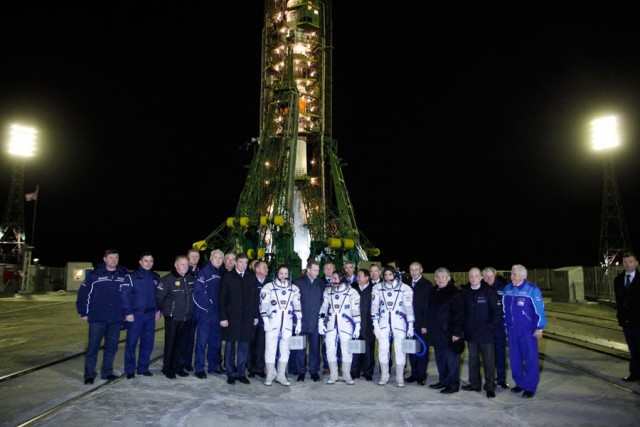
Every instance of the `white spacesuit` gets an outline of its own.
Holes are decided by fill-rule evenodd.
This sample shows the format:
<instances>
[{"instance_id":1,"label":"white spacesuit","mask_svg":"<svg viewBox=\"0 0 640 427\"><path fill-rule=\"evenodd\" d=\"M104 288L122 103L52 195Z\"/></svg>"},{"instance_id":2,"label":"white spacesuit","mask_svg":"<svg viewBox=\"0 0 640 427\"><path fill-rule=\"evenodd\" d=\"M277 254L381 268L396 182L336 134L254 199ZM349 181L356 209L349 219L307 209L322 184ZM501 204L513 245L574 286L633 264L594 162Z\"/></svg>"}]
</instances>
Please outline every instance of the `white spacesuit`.
<instances>
[{"instance_id":1,"label":"white spacesuit","mask_svg":"<svg viewBox=\"0 0 640 427\"><path fill-rule=\"evenodd\" d=\"M358 338L360 334L360 294L348 284L344 282L343 277L334 272L333 286L325 289L323 296L323 302L320 310L318 324L320 334L325 336L327 359L330 370L330 376L326 384L334 384L338 379L337 346L341 343L342 364L341 368L344 382L351 385L355 383L350 374L352 358L348 344L349 340Z\"/></svg>"},{"instance_id":2,"label":"white spacesuit","mask_svg":"<svg viewBox=\"0 0 640 427\"><path fill-rule=\"evenodd\" d=\"M294 326L294 315L296 320L295 325L295 331L296 335L300 333L302 319L299 288L288 280L281 281L277 279L262 287L260 298L260 312L264 323L265 337L265 362L267 370L265 385L272 385L273 380L285 386L291 385L286 376L286 369L290 353L289 342ZM275 366L278 347L279 353L277 372Z\"/></svg>"},{"instance_id":3,"label":"white spacesuit","mask_svg":"<svg viewBox=\"0 0 640 427\"><path fill-rule=\"evenodd\" d=\"M404 387L404 368L406 361L406 355L402 350L402 341L406 338L411 338L414 334L413 324L415 319L413 309L413 291L411 287L402 283L398 274L392 268L386 268L384 272L384 281L372 287L372 304L371 313L375 335L378 340L378 358L382 373L379 385L385 385L389 379L390 340L393 338L395 358L397 387Z\"/></svg>"}]
</instances>

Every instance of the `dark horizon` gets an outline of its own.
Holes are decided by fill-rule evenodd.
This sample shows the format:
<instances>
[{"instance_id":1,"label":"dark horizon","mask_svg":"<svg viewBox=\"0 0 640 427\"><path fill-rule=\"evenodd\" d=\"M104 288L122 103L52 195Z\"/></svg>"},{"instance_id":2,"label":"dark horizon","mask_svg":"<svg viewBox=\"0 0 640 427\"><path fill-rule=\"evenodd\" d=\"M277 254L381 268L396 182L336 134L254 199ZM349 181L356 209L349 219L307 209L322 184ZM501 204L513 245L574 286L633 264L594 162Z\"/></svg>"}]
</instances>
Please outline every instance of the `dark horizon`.
<instances>
[{"instance_id":1,"label":"dark horizon","mask_svg":"<svg viewBox=\"0 0 640 427\"><path fill-rule=\"evenodd\" d=\"M427 273L441 266L463 272L474 266L507 270L517 262L531 269L598 265L603 187L603 157L589 148L588 123L600 113L617 113L623 126L623 144L614 155L616 180L632 244L640 233L637 174L640 71L636 42L640 37L633 13L610 4L575 8L562 5L429 6L429 12L411 21L407 9L354 7L334 3L333 128L358 228L381 250L380 263L397 260L405 270L411 261L420 261ZM39 187L34 255L45 265L62 266L68 261L101 262L105 248L118 248L122 265L135 269L140 252L153 252L157 270L169 270L176 255L186 251L234 214L252 154L241 147L258 135L262 5L241 12L229 5L80 5L75 8L15 6L0 17L0 33L7 42L0 85L0 124L4 131L14 121L32 125L39 129L38 151L25 168L24 193ZM3 147L0 157L0 208L4 214L13 166ZM25 229L30 243L33 202L25 203ZM231 17L238 30L230 32L220 21Z\"/></svg>"}]
</instances>

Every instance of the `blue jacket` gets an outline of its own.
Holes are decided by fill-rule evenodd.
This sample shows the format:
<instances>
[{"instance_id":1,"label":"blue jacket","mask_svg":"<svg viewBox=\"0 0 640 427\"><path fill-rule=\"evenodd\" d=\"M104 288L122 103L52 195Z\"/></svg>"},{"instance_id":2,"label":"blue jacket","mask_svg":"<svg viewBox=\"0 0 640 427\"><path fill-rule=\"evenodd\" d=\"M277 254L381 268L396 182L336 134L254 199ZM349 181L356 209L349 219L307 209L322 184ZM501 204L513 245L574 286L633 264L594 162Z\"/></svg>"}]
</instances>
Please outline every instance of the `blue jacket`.
<instances>
[{"instance_id":1,"label":"blue jacket","mask_svg":"<svg viewBox=\"0 0 640 427\"><path fill-rule=\"evenodd\" d=\"M156 296L156 289L161 277L155 272L140 267L134 272L126 275L121 290L121 296L122 306L125 316L136 312L143 313L153 312L157 311Z\"/></svg>"},{"instance_id":2,"label":"blue jacket","mask_svg":"<svg viewBox=\"0 0 640 427\"><path fill-rule=\"evenodd\" d=\"M504 325L508 329L514 328L524 332L533 334L536 329L543 329L546 325L546 320L544 308L544 304L540 289L534 284L526 280L521 285L516 287L511 283L507 284L503 290Z\"/></svg>"},{"instance_id":3,"label":"blue jacket","mask_svg":"<svg viewBox=\"0 0 640 427\"><path fill-rule=\"evenodd\" d=\"M294 280L294 284L299 288L301 297L302 326L301 333L318 333L318 319L323 300L323 296L326 281L322 278L317 278L312 282L308 275L306 274Z\"/></svg>"},{"instance_id":4,"label":"blue jacket","mask_svg":"<svg viewBox=\"0 0 640 427\"><path fill-rule=\"evenodd\" d=\"M88 316L88 322L124 322L124 317L121 301L121 289L128 271L125 267L118 266L115 271L108 271L104 264L98 264L86 277L78 291L76 303L77 313L82 317Z\"/></svg>"},{"instance_id":5,"label":"blue jacket","mask_svg":"<svg viewBox=\"0 0 640 427\"><path fill-rule=\"evenodd\" d=\"M206 319L207 321L219 323L219 290L222 274L221 269L224 267L216 268L209 262L198 270L193 295L193 300L195 304L194 309L194 314L197 319Z\"/></svg>"}]
</instances>

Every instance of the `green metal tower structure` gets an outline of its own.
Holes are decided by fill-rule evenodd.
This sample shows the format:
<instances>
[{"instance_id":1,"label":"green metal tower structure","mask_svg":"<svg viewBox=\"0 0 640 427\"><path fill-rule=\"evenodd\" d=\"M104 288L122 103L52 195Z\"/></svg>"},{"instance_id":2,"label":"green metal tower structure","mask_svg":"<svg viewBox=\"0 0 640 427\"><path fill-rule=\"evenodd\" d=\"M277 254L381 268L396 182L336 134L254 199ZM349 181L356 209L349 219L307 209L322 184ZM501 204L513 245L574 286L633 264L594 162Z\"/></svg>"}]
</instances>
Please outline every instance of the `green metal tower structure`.
<instances>
[{"instance_id":1,"label":"green metal tower structure","mask_svg":"<svg viewBox=\"0 0 640 427\"><path fill-rule=\"evenodd\" d=\"M358 263L379 255L379 250L370 243L357 227L353 208L345 183L341 164L332 130L332 35L331 0L265 0L265 14L262 41L262 69L260 103L260 128L248 174L235 214L218 227L204 240L193 245L201 250L218 248L225 251L246 252L250 258L266 260L270 265L289 264L293 272L300 271L311 258L323 264L329 260L340 267L346 259Z\"/></svg>"}]
</instances>

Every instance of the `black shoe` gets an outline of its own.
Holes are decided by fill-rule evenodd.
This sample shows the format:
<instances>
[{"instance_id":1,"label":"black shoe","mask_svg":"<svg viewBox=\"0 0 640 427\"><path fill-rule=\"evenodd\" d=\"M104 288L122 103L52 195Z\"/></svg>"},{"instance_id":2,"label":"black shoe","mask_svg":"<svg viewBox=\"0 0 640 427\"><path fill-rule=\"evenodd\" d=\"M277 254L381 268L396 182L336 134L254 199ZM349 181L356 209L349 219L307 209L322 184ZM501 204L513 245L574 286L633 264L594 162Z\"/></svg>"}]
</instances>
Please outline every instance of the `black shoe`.
<instances>
[{"instance_id":1,"label":"black shoe","mask_svg":"<svg viewBox=\"0 0 640 427\"><path fill-rule=\"evenodd\" d=\"M430 384L429 387L433 389L442 389L446 387L439 382L436 383Z\"/></svg>"},{"instance_id":2,"label":"black shoe","mask_svg":"<svg viewBox=\"0 0 640 427\"><path fill-rule=\"evenodd\" d=\"M487 398L495 398L495 396L496 396L494 391L487 391L486 394Z\"/></svg>"},{"instance_id":3,"label":"black shoe","mask_svg":"<svg viewBox=\"0 0 640 427\"><path fill-rule=\"evenodd\" d=\"M315 373L317 374L313 374L312 373L311 378L314 382L318 382L320 379L320 378L319 374Z\"/></svg>"},{"instance_id":4,"label":"black shoe","mask_svg":"<svg viewBox=\"0 0 640 427\"><path fill-rule=\"evenodd\" d=\"M119 377L117 376L112 374L110 375L109 375L105 378L104 379L109 382L116 380Z\"/></svg>"},{"instance_id":5,"label":"black shoe","mask_svg":"<svg viewBox=\"0 0 640 427\"><path fill-rule=\"evenodd\" d=\"M640 381L640 377L632 376L634 375L630 375L623 378L623 380L627 382Z\"/></svg>"},{"instance_id":6,"label":"black shoe","mask_svg":"<svg viewBox=\"0 0 640 427\"><path fill-rule=\"evenodd\" d=\"M466 384L461 387L462 390L469 391L474 391L478 392L481 390L478 386L478 388L474 387L470 384Z\"/></svg>"},{"instance_id":7,"label":"black shoe","mask_svg":"<svg viewBox=\"0 0 640 427\"><path fill-rule=\"evenodd\" d=\"M536 392L528 391L524 391L522 395L523 398L530 398L534 397L535 393Z\"/></svg>"},{"instance_id":8,"label":"black shoe","mask_svg":"<svg viewBox=\"0 0 640 427\"><path fill-rule=\"evenodd\" d=\"M189 372L193 372L194 371L194 367L191 365L187 365L185 368L185 370Z\"/></svg>"},{"instance_id":9,"label":"black shoe","mask_svg":"<svg viewBox=\"0 0 640 427\"><path fill-rule=\"evenodd\" d=\"M303 374L299 374L297 377L297 381L302 382L304 382L305 378L305 375Z\"/></svg>"},{"instance_id":10,"label":"black shoe","mask_svg":"<svg viewBox=\"0 0 640 427\"><path fill-rule=\"evenodd\" d=\"M263 371L260 372L256 374L256 375L263 379L267 378L266 377L266 373Z\"/></svg>"},{"instance_id":11,"label":"black shoe","mask_svg":"<svg viewBox=\"0 0 640 427\"><path fill-rule=\"evenodd\" d=\"M248 378L243 376L239 378L238 381L243 384L250 384L250 382Z\"/></svg>"},{"instance_id":12,"label":"black shoe","mask_svg":"<svg viewBox=\"0 0 640 427\"><path fill-rule=\"evenodd\" d=\"M208 373L222 374L222 371L219 369L215 369L213 370L209 370Z\"/></svg>"},{"instance_id":13,"label":"black shoe","mask_svg":"<svg viewBox=\"0 0 640 427\"><path fill-rule=\"evenodd\" d=\"M418 379L417 382L418 385L424 386L426 383L426 379Z\"/></svg>"},{"instance_id":14,"label":"black shoe","mask_svg":"<svg viewBox=\"0 0 640 427\"><path fill-rule=\"evenodd\" d=\"M149 377L154 375L152 374L154 373L149 372L151 371L147 371L145 373L144 371L141 375Z\"/></svg>"},{"instance_id":15,"label":"black shoe","mask_svg":"<svg viewBox=\"0 0 640 427\"><path fill-rule=\"evenodd\" d=\"M235 379L233 378L228 378L227 380L227 384L231 384L229 385L235 384Z\"/></svg>"},{"instance_id":16,"label":"black shoe","mask_svg":"<svg viewBox=\"0 0 640 427\"><path fill-rule=\"evenodd\" d=\"M176 379L176 374L174 373L165 373L166 378L171 379Z\"/></svg>"},{"instance_id":17,"label":"black shoe","mask_svg":"<svg viewBox=\"0 0 640 427\"><path fill-rule=\"evenodd\" d=\"M135 374L131 373L126 375L127 379L131 379L135 378Z\"/></svg>"},{"instance_id":18,"label":"black shoe","mask_svg":"<svg viewBox=\"0 0 640 427\"><path fill-rule=\"evenodd\" d=\"M255 378L256 374L254 372L250 372L247 376L249 377L247 378Z\"/></svg>"},{"instance_id":19,"label":"black shoe","mask_svg":"<svg viewBox=\"0 0 640 427\"><path fill-rule=\"evenodd\" d=\"M84 383L86 385L90 385L94 383L94 378L85 378Z\"/></svg>"},{"instance_id":20,"label":"black shoe","mask_svg":"<svg viewBox=\"0 0 640 427\"><path fill-rule=\"evenodd\" d=\"M350 375L352 379L356 379L360 378L360 374L356 373L353 373L353 371Z\"/></svg>"},{"instance_id":21,"label":"black shoe","mask_svg":"<svg viewBox=\"0 0 640 427\"><path fill-rule=\"evenodd\" d=\"M509 387L508 383L505 381L500 381L502 382L498 382L497 385L504 389L508 389Z\"/></svg>"},{"instance_id":22,"label":"black shoe","mask_svg":"<svg viewBox=\"0 0 640 427\"><path fill-rule=\"evenodd\" d=\"M516 386L512 388L511 387L511 392L514 393L519 393L524 391L523 388Z\"/></svg>"},{"instance_id":23,"label":"black shoe","mask_svg":"<svg viewBox=\"0 0 640 427\"><path fill-rule=\"evenodd\" d=\"M188 372L187 372L183 369L175 373L179 376L182 377L187 377L189 376Z\"/></svg>"},{"instance_id":24,"label":"black shoe","mask_svg":"<svg viewBox=\"0 0 640 427\"><path fill-rule=\"evenodd\" d=\"M372 381L372 375L364 375L364 377L366 380L367 381Z\"/></svg>"},{"instance_id":25,"label":"black shoe","mask_svg":"<svg viewBox=\"0 0 640 427\"><path fill-rule=\"evenodd\" d=\"M203 371L199 372L198 371L195 375L197 378L202 379L206 379L207 377L206 373Z\"/></svg>"},{"instance_id":26,"label":"black shoe","mask_svg":"<svg viewBox=\"0 0 640 427\"><path fill-rule=\"evenodd\" d=\"M408 377L403 380L407 383L411 383L419 381L418 380L418 378L412 375Z\"/></svg>"},{"instance_id":27,"label":"black shoe","mask_svg":"<svg viewBox=\"0 0 640 427\"><path fill-rule=\"evenodd\" d=\"M440 393L445 394L450 394L458 392L459 390L456 388L444 387L440 392Z\"/></svg>"}]
</instances>

